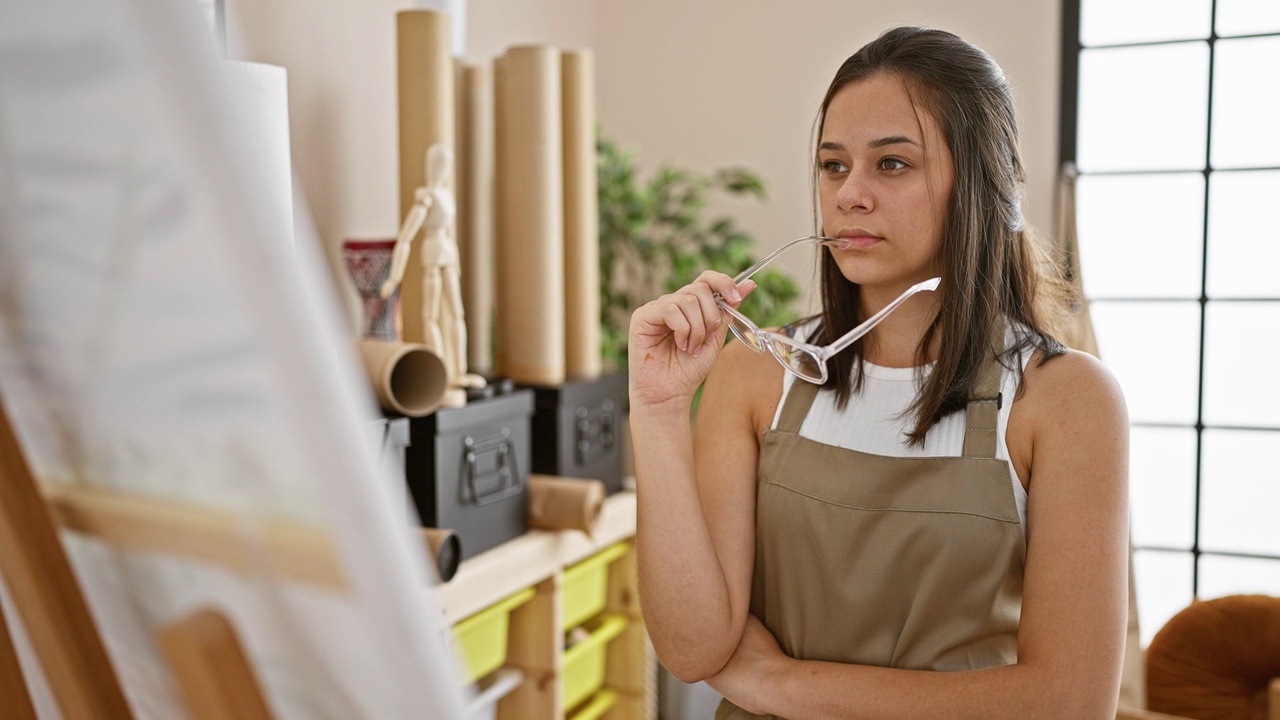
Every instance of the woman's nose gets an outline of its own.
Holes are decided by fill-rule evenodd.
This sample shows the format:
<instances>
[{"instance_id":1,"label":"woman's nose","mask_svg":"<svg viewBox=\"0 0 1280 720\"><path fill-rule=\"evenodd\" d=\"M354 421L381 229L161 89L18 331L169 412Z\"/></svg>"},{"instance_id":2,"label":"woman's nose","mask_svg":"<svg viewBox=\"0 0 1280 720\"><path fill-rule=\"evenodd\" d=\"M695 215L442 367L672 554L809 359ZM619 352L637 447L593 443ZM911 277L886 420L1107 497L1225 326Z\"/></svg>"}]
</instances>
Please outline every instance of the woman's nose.
<instances>
[{"instance_id":1,"label":"woman's nose","mask_svg":"<svg viewBox=\"0 0 1280 720\"><path fill-rule=\"evenodd\" d=\"M843 212L852 212L856 210L869 211L875 206L872 197L866 178L856 172L850 172L837 190L836 201L837 209Z\"/></svg>"}]
</instances>

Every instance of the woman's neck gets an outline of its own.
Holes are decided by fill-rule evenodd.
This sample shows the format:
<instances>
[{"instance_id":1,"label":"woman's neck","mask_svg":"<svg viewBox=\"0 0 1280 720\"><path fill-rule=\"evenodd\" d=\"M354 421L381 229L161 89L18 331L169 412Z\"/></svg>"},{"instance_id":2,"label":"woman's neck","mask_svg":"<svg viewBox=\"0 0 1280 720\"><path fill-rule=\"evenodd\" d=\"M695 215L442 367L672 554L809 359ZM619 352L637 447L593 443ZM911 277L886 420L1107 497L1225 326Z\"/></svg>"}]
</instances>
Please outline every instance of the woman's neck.
<instances>
[{"instance_id":1,"label":"woman's neck","mask_svg":"<svg viewBox=\"0 0 1280 720\"><path fill-rule=\"evenodd\" d=\"M906 301L881 322L864 338L863 357L868 361L884 367L911 367L936 360L939 338L934 337L923 361L917 354L920 342L937 315L940 298L934 293L919 293ZM886 292L883 297L872 289L863 287L861 298L863 317L869 317L897 297L897 292Z\"/></svg>"}]
</instances>

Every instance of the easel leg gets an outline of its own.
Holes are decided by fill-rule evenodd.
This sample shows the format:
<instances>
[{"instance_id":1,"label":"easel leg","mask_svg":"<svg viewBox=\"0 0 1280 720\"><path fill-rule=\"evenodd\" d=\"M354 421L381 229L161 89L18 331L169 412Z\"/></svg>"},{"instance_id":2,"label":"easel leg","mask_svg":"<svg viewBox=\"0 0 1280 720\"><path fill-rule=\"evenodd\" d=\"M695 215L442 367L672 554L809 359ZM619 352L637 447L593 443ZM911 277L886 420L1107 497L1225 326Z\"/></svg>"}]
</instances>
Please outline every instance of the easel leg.
<instances>
[{"instance_id":1,"label":"easel leg","mask_svg":"<svg viewBox=\"0 0 1280 720\"><path fill-rule=\"evenodd\" d=\"M67 558L45 500L40 493L2 402L0 402L0 563L14 604L65 720L95 719L114 720L132 717L103 644Z\"/></svg>"},{"instance_id":2,"label":"easel leg","mask_svg":"<svg viewBox=\"0 0 1280 720\"><path fill-rule=\"evenodd\" d=\"M12 643L3 612L0 612L0 696L4 704L4 716L12 720L37 720L27 689L17 654Z\"/></svg>"},{"instance_id":3,"label":"easel leg","mask_svg":"<svg viewBox=\"0 0 1280 720\"><path fill-rule=\"evenodd\" d=\"M185 702L194 720L268 720L272 717L247 658L231 624L222 614L211 610L202 610L180 621L167 625L158 631L158 640L165 658L179 685Z\"/></svg>"}]
</instances>

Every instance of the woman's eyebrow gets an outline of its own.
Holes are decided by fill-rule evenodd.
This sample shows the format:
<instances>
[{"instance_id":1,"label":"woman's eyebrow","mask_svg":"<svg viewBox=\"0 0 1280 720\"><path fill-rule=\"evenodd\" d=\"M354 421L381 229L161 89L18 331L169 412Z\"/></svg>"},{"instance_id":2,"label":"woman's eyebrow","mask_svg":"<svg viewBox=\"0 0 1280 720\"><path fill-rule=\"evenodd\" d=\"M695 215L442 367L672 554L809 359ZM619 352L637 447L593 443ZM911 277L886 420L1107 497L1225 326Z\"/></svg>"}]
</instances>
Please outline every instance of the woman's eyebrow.
<instances>
[{"instance_id":1,"label":"woman's eyebrow","mask_svg":"<svg viewBox=\"0 0 1280 720\"><path fill-rule=\"evenodd\" d=\"M867 145L871 148L877 148L897 144L910 144L919 147L923 147L920 143L913 139L906 136L891 136L880 138L872 141Z\"/></svg>"},{"instance_id":2,"label":"woman's eyebrow","mask_svg":"<svg viewBox=\"0 0 1280 720\"><path fill-rule=\"evenodd\" d=\"M922 148L921 143L907 136L896 135L876 139L869 142L868 147L873 149L896 144L910 144ZM845 146L839 142L829 141L825 141L820 144L818 150L842 151L846 150Z\"/></svg>"}]
</instances>

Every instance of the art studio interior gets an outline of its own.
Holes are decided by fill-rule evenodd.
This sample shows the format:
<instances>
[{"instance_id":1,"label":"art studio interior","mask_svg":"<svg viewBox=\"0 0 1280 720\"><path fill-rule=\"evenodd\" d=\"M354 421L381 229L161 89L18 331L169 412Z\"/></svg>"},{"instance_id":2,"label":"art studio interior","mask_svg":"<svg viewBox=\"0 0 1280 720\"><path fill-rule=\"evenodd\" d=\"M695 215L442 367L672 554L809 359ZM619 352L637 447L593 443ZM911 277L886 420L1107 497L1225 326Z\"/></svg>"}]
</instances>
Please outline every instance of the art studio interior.
<instances>
[{"instance_id":1,"label":"art studio interior","mask_svg":"<svg viewBox=\"0 0 1280 720\"><path fill-rule=\"evenodd\" d=\"M891 115L892 102L843 110L841 76L854 53L905 26L942 29L979 48L1012 98L1015 150L1000 161L1017 183L1011 223L1042 260L1037 277L1064 293L1052 340L1066 358L1109 380L1121 405L1117 509L1127 540L1108 568L1058 562L1074 592L1114 598L1102 710L1060 716L1132 720L1280 720L1280 218L1280 3L1270 0L960 0L733 2L526 0L6 0L0 8L0 718L33 719L707 720L794 717L1010 717L1032 697L951 706L954 715L922 713L914 697L887 713L862 685L846 710L749 702L733 676L749 643L724 645L711 671L689 670L698 643L668 607L703 612L706 587L725 588L737 632L755 622L788 661L880 664L807 651L783 609L837 603L837 590L789 591L764 578L818 575L847 523L868 522L859 500L779 531L768 504L777 434L809 442L783 401L742 400L762 385L717 377L731 356L796 388L823 387L843 346L797 340L797 329L835 324L829 282L878 284L855 265L900 201L914 165L880 165L858 185L860 155L827 135ZM977 396L950 409L966 462L999 462L1016 572L1005 662L912 663L908 621L886 667L982 675L1044 654L1019 620L1040 624L1046 585L1034 575L1036 529L1085 520L1059 520L1018 477L1022 391L995 399L993 455L970 456ZM661 301L681 369L698 359L679 342L707 320L718 358L677 433L653 421L650 352L634 356ZM730 553L725 491L702 469L749 462L723 437L745 437L762 470L743 549ZM820 615L851 627L938 599L902 591L888 608L851 600ZM890 557L882 574L848 574L846 585L916 583L929 571ZM924 137L942 94L898 74ZM685 551L724 564L724 583L683 577ZM902 307L947 308L951 268ZM767 409L750 444L726 407ZM975 115L950 115L937 132L982 135ZM1036 438L1081 438L1067 410ZM751 290L741 302L704 283L705 272ZM677 544L664 536L683 508L697 520ZM963 508L928 512L979 517L968 490L952 491ZM863 225L837 236L830 213L847 211ZM1075 701L1074 674L1044 687ZM921 383L929 361L891 376ZM1053 377L1033 359L1016 378ZM959 188L967 149L950 147ZM1101 543L1080 530L1082 558ZM882 689L914 687L897 675Z\"/></svg>"}]
</instances>

